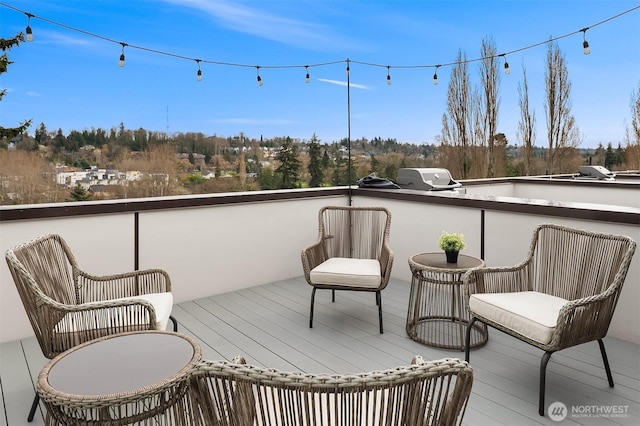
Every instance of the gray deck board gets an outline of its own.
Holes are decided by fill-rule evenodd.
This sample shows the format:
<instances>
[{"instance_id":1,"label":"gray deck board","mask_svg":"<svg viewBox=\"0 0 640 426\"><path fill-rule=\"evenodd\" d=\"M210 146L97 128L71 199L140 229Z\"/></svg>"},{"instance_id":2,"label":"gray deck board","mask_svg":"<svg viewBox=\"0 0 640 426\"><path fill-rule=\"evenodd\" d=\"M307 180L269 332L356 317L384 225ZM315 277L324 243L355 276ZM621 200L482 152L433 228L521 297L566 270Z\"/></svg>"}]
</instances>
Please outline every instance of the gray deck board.
<instances>
[{"instance_id":1,"label":"gray deck board","mask_svg":"<svg viewBox=\"0 0 640 426\"><path fill-rule=\"evenodd\" d=\"M317 291L314 328L308 328L311 289L301 276L291 279L177 304L172 312L179 322L179 330L195 338L201 344L205 359L230 359L241 354L251 363L285 370L315 373L351 373L391 368L408 363L415 354L428 359L451 357L464 358L464 352L439 349L423 345L408 338L405 330L406 312L409 295L409 283L392 279L388 288L383 291L384 334L378 333L378 314L374 295L354 292L336 292L336 302L332 304L330 291ZM614 377L615 388L608 387L597 343L590 343L553 354L547 372L547 404L562 400L568 407L589 405L604 406L620 405L628 407L627 416L617 418L569 417L560 424L573 425L640 425L640 345L606 337L605 342ZM537 414L539 367L542 352L491 328L487 345L471 352L471 364L474 368L474 385L464 421L464 425L554 425L559 424ZM42 355L34 337L0 345L0 380L3 402L0 412L0 425L27 425L26 416L32 400L34 386L38 373L47 361ZM31 425L44 424L40 412Z\"/></svg>"}]
</instances>

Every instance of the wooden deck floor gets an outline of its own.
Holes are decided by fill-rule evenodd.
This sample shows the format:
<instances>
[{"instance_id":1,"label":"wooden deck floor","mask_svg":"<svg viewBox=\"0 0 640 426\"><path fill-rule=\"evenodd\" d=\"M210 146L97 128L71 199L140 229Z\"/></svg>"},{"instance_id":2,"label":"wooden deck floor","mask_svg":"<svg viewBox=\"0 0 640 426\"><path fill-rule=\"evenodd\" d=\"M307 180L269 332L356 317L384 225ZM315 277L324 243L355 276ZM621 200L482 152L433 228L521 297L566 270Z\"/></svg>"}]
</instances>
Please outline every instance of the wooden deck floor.
<instances>
[{"instance_id":1,"label":"wooden deck floor","mask_svg":"<svg viewBox=\"0 0 640 426\"><path fill-rule=\"evenodd\" d=\"M383 294L384 334L379 335L375 296L352 292L338 292L335 303L330 303L330 292L318 292L313 330L308 327L310 288L302 277L178 304L173 311L182 332L199 340L206 359L230 359L242 353L248 362L290 371L295 370L317 373L344 373L385 369L407 364L416 353L427 359L464 356L463 352L431 348L410 340L405 330L409 283L393 279ZM547 383L547 405L558 400L569 408L569 415L561 424L608 425L640 425L640 346L608 337L605 341L614 377L615 388L608 387L597 343L591 343L554 354L548 366ZM464 421L468 425L553 425L558 423L537 414L540 351L494 330L490 330L488 345L471 352L471 364L474 369L474 385ZM0 408L0 425L23 425L34 395L34 381L47 360L41 354L35 338L0 344L0 381L3 404ZM598 414L587 415L586 410L605 412L613 407L620 413L615 417ZM31 425L43 425L43 419L40 411Z\"/></svg>"}]
</instances>

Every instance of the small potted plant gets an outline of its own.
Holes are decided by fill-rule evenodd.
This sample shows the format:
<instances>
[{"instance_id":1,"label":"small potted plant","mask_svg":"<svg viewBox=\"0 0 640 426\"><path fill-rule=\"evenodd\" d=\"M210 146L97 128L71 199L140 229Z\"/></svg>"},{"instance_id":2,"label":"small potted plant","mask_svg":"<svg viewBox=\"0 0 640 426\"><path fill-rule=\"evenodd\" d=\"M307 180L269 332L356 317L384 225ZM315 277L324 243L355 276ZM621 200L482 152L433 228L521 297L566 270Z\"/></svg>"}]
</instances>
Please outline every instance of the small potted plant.
<instances>
[{"instance_id":1,"label":"small potted plant","mask_svg":"<svg viewBox=\"0 0 640 426\"><path fill-rule=\"evenodd\" d=\"M438 243L440 248L446 252L447 263L457 263L458 254L460 250L466 248L466 243L465 243L463 234L459 233L449 233L443 231L439 238Z\"/></svg>"}]
</instances>

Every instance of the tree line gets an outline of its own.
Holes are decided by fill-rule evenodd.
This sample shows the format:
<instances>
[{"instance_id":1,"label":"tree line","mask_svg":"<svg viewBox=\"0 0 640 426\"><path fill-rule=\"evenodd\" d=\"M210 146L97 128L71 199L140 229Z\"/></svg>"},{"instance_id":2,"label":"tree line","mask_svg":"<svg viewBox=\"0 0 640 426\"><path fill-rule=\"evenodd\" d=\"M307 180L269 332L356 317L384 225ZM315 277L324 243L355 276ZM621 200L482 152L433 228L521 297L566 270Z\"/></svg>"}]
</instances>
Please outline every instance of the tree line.
<instances>
[{"instance_id":1,"label":"tree line","mask_svg":"<svg viewBox=\"0 0 640 426\"><path fill-rule=\"evenodd\" d=\"M640 169L640 84L631 97L631 127L626 128L625 147L600 144L596 150L580 150L581 136L570 108L571 85L564 57L556 43L548 43L545 77L546 94L544 108L548 142L546 147L536 146L536 114L529 104L529 89L526 71L523 65L523 79L518 88L521 113L518 128L519 146L510 143L499 130L499 58L494 40L487 38L482 41L482 60L479 64L480 87L471 87L466 53L460 51L452 70L448 88L447 109L442 118L442 129L434 144L418 145L400 142L392 138L364 138L324 142L313 135L306 141L285 136L272 138L250 137L242 133L228 137L192 132L171 134L143 129L127 129L124 122L109 129L95 128L71 131L65 135L61 129L51 131L41 122L31 137L27 131L32 121L27 120L12 128L0 127L0 202L28 203L101 198L123 198L268 189L353 185L357 178L370 174L395 179L400 167L446 167L458 179L567 173L575 173L581 164L602 165L612 170L617 168ZM141 178L118 186L108 193L94 194L83 192L82 188L66 189L57 187L53 179L56 164L85 169L91 167L140 172ZM21 33L11 40L1 39L0 75L10 63L6 51L19 44L23 38Z\"/></svg>"}]
</instances>

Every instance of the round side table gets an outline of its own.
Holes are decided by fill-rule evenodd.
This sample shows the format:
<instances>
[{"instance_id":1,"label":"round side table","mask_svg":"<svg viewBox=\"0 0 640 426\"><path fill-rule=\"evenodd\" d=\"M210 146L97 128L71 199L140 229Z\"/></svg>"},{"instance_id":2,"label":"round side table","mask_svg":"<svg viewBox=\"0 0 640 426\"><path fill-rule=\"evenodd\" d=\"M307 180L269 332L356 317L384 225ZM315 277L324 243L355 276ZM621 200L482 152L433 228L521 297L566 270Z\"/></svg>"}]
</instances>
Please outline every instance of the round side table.
<instances>
[{"instance_id":1,"label":"round side table","mask_svg":"<svg viewBox=\"0 0 640 426\"><path fill-rule=\"evenodd\" d=\"M447 263L445 253L421 253L410 257L409 263L412 274L412 279L406 325L406 330L410 338L421 343L438 348L465 350L466 329L470 319L464 298L462 275L469 270L484 266L484 261L474 257L460 254L457 263ZM487 343L488 335L486 325L476 321L471 332L470 348L476 348L482 346Z\"/></svg>"},{"instance_id":2,"label":"round side table","mask_svg":"<svg viewBox=\"0 0 640 426\"><path fill-rule=\"evenodd\" d=\"M47 409L46 421L47 426L72 424L79 425L111 424L118 425L150 423L181 425L191 424L189 398L187 393L189 375L201 358L201 348L191 337L176 333L161 331L143 331L113 335L87 342L71 349L54 358L43 368L38 377L37 390Z\"/></svg>"}]
</instances>

